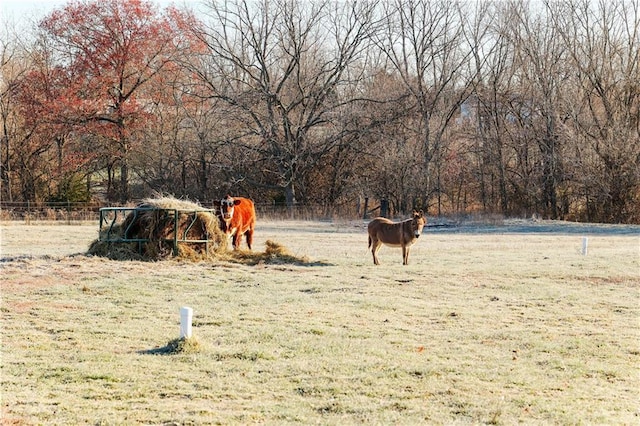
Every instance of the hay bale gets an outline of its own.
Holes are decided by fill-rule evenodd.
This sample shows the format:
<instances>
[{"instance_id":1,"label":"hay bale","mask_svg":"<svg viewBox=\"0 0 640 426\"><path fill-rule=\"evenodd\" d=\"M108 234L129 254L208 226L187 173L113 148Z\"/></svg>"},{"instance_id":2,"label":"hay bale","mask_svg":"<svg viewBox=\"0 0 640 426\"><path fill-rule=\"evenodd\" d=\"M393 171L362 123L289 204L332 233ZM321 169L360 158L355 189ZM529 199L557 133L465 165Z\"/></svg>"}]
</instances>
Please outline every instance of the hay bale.
<instances>
[{"instance_id":1,"label":"hay bale","mask_svg":"<svg viewBox=\"0 0 640 426\"><path fill-rule=\"evenodd\" d=\"M177 257L195 260L211 259L226 251L228 241L226 235L220 230L218 218L210 211L203 211L203 207L196 203L168 197L153 199L146 199L127 214L123 221L108 229L101 229L100 238L92 243L89 249L89 254L120 260L158 260L174 256L174 238L177 230L177 240L195 240L201 242L177 241ZM133 242L127 240L143 240Z\"/></svg>"}]
</instances>

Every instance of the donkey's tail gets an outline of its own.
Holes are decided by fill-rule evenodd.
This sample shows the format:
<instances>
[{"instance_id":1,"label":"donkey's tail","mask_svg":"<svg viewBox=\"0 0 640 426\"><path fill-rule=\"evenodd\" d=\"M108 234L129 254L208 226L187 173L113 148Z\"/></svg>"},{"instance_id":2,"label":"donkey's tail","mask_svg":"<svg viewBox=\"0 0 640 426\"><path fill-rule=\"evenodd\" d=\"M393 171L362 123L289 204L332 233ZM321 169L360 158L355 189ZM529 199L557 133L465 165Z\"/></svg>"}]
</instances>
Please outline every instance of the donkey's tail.
<instances>
[{"instance_id":1,"label":"donkey's tail","mask_svg":"<svg viewBox=\"0 0 640 426\"><path fill-rule=\"evenodd\" d=\"M370 235L368 238L368 246L370 249L372 242L371 236Z\"/></svg>"}]
</instances>

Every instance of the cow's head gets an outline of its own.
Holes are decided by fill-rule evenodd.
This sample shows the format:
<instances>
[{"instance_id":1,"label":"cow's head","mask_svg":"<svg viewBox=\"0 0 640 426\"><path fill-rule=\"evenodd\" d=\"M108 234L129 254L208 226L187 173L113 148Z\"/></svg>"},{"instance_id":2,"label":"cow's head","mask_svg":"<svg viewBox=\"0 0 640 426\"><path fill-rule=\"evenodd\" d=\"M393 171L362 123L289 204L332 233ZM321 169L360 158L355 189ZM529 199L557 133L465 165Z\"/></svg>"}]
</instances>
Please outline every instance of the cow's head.
<instances>
[{"instance_id":1,"label":"cow's head","mask_svg":"<svg viewBox=\"0 0 640 426\"><path fill-rule=\"evenodd\" d=\"M228 195L220 201L219 208L220 216L223 221L228 222L233 218L234 211L234 207L239 204L241 201L233 198L229 195Z\"/></svg>"}]
</instances>

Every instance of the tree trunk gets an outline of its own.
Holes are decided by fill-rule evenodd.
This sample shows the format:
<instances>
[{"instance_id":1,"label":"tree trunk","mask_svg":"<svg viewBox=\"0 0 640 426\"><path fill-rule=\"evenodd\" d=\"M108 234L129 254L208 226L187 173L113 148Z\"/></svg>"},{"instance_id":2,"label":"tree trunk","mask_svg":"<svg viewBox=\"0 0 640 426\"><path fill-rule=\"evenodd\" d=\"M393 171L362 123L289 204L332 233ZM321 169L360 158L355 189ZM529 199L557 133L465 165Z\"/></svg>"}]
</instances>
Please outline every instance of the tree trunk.
<instances>
[{"instance_id":1,"label":"tree trunk","mask_svg":"<svg viewBox=\"0 0 640 426\"><path fill-rule=\"evenodd\" d=\"M0 167L2 174L1 179L3 191L2 192L2 196L6 196L6 201L12 202L13 200L11 176L10 145L9 140L6 129L5 128L3 139L5 155L3 159Z\"/></svg>"},{"instance_id":2,"label":"tree trunk","mask_svg":"<svg viewBox=\"0 0 640 426\"><path fill-rule=\"evenodd\" d=\"M125 134L124 127L124 120L120 117L117 124L118 128L119 143L121 148L121 163L120 202L123 204L127 203L130 199L128 157L129 155L128 144Z\"/></svg>"},{"instance_id":3,"label":"tree trunk","mask_svg":"<svg viewBox=\"0 0 640 426\"><path fill-rule=\"evenodd\" d=\"M287 208L288 208L290 217L293 218L294 214L294 207L296 203L295 188L294 184L293 183L289 183L285 188L285 197Z\"/></svg>"},{"instance_id":4,"label":"tree trunk","mask_svg":"<svg viewBox=\"0 0 640 426\"><path fill-rule=\"evenodd\" d=\"M549 218L554 219L558 218L557 185L557 166L555 145L555 141L551 136L540 145L543 151L543 201L545 209Z\"/></svg>"},{"instance_id":5,"label":"tree trunk","mask_svg":"<svg viewBox=\"0 0 640 426\"><path fill-rule=\"evenodd\" d=\"M129 180L128 175L129 171L127 161L123 158L120 170L121 174L120 187L120 202L124 204L130 200L129 185Z\"/></svg>"},{"instance_id":6,"label":"tree trunk","mask_svg":"<svg viewBox=\"0 0 640 426\"><path fill-rule=\"evenodd\" d=\"M200 195L203 199L207 196L208 182L207 163L205 154L204 149L201 154L200 161L200 180L199 178L200 187L199 189Z\"/></svg>"}]
</instances>

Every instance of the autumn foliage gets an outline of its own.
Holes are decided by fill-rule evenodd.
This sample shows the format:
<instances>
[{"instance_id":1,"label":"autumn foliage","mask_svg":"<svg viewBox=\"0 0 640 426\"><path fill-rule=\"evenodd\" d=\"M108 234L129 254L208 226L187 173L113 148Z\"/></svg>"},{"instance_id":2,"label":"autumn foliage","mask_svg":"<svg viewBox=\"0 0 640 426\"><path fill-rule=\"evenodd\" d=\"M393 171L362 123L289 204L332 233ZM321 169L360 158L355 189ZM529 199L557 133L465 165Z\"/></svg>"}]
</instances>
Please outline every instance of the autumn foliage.
<instances>
[{"instance_id":1,"label":"autumn foliage","mask_svg":"<svg viewBox=\"0 0 640 426\"><path fill-rule=\"evenodd\" d=\"M51 138L64 139L68 134L81 135L80 140L76 139L74 148L60 148L61 165L68 170L58 169L61 175L82 170L86 173L97 171L86 167L101 167L100 161L106 162L108 170L107 193L124 201L129 200L129 164L133 155L142 148L136 133L154 118L147 110L149 90L162 71L176 62L182 49L179 31L175 31L175 22L179 22L180 13L173 8L161 13L153 3L139 0L107 0L87 2L71 2L63 8L55 11L40 23L46 56L36 63L36 68L19 81L19 102L31 126L41 125L40 132ZM120 180L118 185L112 180L115 168L119 168ZM99 164L90 164L95 159Z\"/></svg>"}]
</instances>

